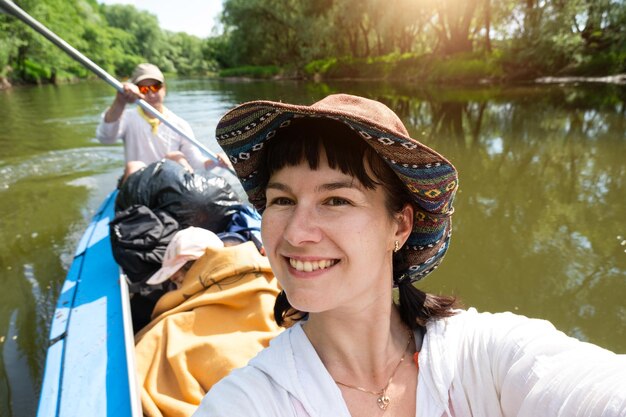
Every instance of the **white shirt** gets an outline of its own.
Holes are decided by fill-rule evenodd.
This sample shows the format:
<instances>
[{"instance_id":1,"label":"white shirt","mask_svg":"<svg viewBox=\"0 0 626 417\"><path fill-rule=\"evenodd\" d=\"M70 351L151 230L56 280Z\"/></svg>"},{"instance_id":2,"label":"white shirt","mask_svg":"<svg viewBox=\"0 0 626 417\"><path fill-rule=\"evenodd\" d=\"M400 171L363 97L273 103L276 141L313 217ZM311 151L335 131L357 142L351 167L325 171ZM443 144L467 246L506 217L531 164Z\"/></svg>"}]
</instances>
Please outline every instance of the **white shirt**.
<instances>
[{"instance_id":1,"label":"white shirt","mask_svg":"<svg viewBox=\"0 0 626 417\"><path fill-rule=\"evenodd\" d=\"M124 141L125 161L141 161L147 164L161 160L167 152L181 151L194 169L203 169L205 158L197 147L165 125L160 123L154 134L152 126L148 122L139 112L139 108L126 108L118 120L110 123L104 121L106 112L102 114L101 119L96 131L96 137L103 144L114 144L119 137ZM163 114L165 118L190 136L195 139L192 129L188 123L165 108Z\"/></svg>"},{"instance_id":2,"label":"white shirt","mask_svg":"<svg viewBox=\"0 0 626 417\"><path fill-rule=\"evenodd\" d=\"M419 358L419 370L416 397L416 417L626 417L626 355L618 355L594 345L581 342L558 331L547 321L532 319L510 313L489 314L470 309L447 319L438 320L428 324ZM213 387L203 400L193 417L277 417L350 417L349 412L339 389L325 368L301 327L297 324L277 337L245 367L234 371Z\"/></svg>"}]
</instances>

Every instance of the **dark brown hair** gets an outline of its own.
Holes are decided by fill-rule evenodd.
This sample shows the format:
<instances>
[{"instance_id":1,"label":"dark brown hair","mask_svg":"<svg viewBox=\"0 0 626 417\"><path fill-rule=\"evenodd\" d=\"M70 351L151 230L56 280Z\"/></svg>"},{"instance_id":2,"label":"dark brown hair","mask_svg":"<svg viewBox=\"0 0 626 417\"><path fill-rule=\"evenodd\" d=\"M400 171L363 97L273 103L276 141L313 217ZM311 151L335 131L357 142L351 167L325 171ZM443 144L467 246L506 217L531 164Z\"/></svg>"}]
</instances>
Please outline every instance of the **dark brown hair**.
<instances>
[{"instance_id":1,"label":"dark brown hair","mask_svg":"<svg viewBox=\"0 0 626 417\"><path fill-rule=\"evenodd\" d=\"M312 117L292 120L290 125L279 129L276 135L268 143L266 150L266 159L264 176L267 183L272 174L287 166L296 166L305 160L313 171L319 167L323 149L329 166L355 178L366 188L371 189L381 186L386 194L386 206L390 215L400 212L406 203L413 204L412 198L402 182L381 157L346 124L332 119ZM400 280L398 304L398 308L403 321L411 328L423 327L429 320L452 316L457 305L456 297L428 294L418 289L407 280ZM274 309L274 315L278 324L286 327L305 317L307 313L292 308L283 290L277 298ZM394 257L394 279L400 278L395 266L401 253L395 253ZM372 176L367 172L369 166Z\"/></svg>"}]
</instances>

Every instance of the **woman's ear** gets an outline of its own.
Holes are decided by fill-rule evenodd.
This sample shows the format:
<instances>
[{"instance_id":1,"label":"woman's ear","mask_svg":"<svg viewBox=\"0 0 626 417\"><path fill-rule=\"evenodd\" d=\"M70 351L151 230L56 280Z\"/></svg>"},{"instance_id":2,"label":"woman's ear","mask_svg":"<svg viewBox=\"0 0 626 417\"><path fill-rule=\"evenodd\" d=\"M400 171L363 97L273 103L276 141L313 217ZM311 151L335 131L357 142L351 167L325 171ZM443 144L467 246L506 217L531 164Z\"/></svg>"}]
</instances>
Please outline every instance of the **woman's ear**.
<instances>
[{"instance_id":1,"label":"woman's ear","mask_svg":"<svg viewBox=\"0 0 626 417\"><path fill-rule=\"evenodd\" d=\"M414 209L412 205L407 203L404 206L401 211L397 213L396 217L398 225L396 233L396 239L401 243L401 247L405 243L413 228L414 214Z\"/></svg>"}]
</instances>

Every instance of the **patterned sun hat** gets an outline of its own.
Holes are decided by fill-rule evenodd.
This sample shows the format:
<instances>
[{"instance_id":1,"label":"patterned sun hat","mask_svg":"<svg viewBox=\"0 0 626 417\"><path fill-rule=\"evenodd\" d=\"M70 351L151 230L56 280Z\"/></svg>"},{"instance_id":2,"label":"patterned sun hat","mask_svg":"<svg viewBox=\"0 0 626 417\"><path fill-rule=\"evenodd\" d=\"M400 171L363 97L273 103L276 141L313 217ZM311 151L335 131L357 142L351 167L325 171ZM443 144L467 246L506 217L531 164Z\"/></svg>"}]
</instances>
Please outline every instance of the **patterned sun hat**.
<instances>
[{"instance_id":1,"label":"patterned sun hat","mask_svg":"<svg viewBox=\"0 0 626 417\"><path fill-rule=\"evenodd\" d=\"M410 137L403 123L393 111L380 102L352 95L336 94L327 97L309 106L267 101L255 101L241 104L224 115L217 125L216 136L218 142L229 157L251 203L261 212L266 206L264 176L259 165L263 159L265 145L275 136L278 130L290 125L292 119L302 117L323 117L343 122L356 132L390 167L405 185L412 196L415 210L414 226L408 240L397 255L401 256L395 261L394 280L396 284L406 280L415 281L422 279L438 266L448 248L451 234L451 216L454 210L452 204L458 185L458 176L455 167L440 154Z\"/></svg>"}]
</instances>

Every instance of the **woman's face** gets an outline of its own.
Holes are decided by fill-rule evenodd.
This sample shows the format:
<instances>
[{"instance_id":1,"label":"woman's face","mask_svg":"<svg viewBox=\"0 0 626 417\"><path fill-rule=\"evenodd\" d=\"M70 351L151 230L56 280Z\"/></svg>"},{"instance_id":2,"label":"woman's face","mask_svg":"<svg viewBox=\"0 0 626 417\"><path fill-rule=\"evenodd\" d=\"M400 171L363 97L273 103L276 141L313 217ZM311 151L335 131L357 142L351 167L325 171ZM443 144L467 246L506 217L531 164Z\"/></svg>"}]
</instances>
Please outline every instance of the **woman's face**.
<instances>
[{"instance_id":1,"label":"woman's face","mask_svg":"<svg viewBox=\"0 0 626 417\"><path fill-rule=\"evenodd\" d=\"M266 190L267 204L262 220L262 231L263 241L272 267L292 306L298 310L313 313L328 311L338 308L365 308L382 296L387 304L391 298L392 256L395 239L403 244L410 233L412 210L408 205L400 214L390 215L385 205L386 196L381 187L366 189L354 178L328 166L323 153L318 170L311 170L306 162L283 168L271 176Z\"/></svg>"}]
</instances>

